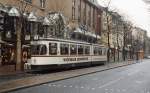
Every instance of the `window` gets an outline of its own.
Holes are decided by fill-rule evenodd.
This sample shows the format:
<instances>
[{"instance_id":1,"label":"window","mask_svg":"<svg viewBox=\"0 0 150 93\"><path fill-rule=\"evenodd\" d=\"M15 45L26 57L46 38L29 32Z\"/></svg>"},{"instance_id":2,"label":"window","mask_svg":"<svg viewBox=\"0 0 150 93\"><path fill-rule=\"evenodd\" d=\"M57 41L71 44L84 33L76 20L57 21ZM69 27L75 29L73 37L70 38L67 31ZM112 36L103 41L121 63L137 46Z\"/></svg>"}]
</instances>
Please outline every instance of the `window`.
<instances>
[{"instance_id":1,"label":"window","mask_svg":"<svg viewBox=\"0 0 150 93\"><path fill-rule=\"evenodd\" d=\"M95 8L93 8L93 28L95 28Z\"/></svg>"},{"instance_id":2,"label":"window","mask_svg":"<svg viewBox=\"0 0 150 93\"><path fill-rule=\"evenodd\" d=\"M86 25L87 15L86 16L87 12L87 8L86 10L87 6L85 2L84 7L84 15L83 13L84 17L83 22L84 20L84 25Z\"/></svg>"},{"instance_id":3,"label":"window","mask_svg":"<svg viewBox=\"0 0 150 93\"><path fill-rule=\"evenodd\" d=\"M81 19L81 0L80 1L78 7L78 20L80 23Z\"/></svg>"},{"instance_id":4,"label":"window","mask_svg":"<svg viewBox=\"0 0 150 93\"><path fill-rule=\"evenodd\" d=\"M75 7L76 3L75 5L76 1L77 0L72 0L72 19L75 20Z\"/></svg>"},{"instance_id":5,"label":"window","mask_svg":"<svg viewBox=\"0 0 150 93\"><path fill-rule=\"evenodd\" d=\"M47 49L46 45L32 45L31 48L31 54L34 55L46 55L47 51Z\"/></svg>"},{"instance_id":6,"label":"window","mask_svg":"<svg viewBox=\"0 0 150 93\"><path fill-rule=\"evenodd\" d=\"M40 6L43 8L45 8L46 4L46 2L45 4L46 0L40 0Z\"/></svg>"},{"instance_id":7,"label":"window","mask_svg":"<svg viewBox=\"0 0 150 93\"><path fill-rule=\"evenodd\" d=\"M69 44L60 44L60 54L63 55L68 55L69 53Z\"/></svg>"},{"instance_id":8,"label":"window","mask_svg":"<svg viewBox=\"0 0 150 93\"><path fill-rule=\"evenodd\" d=\"M102 50L102 55L107 55L107 50L108 49L104 48Z\"/></svg>"},{"instance_id":9,"label":"window","mask_svg":"<svg viewBox=\"0 0 150 93\"><path fill-rule=\"evenodd\" d=\"M1 43L0 46L0 58L2 55L1 50L2 52Z\"/></svg>"},{"instance_id":10,"label":"window","mask_svg":"<svg viewBox=\"0 0 150 93\"><path fill-rule=\"evenodd\" d=\"M91 26L91 5L88 12L89 21L88 19L88 25Z\"/></svg>"},{"instance_id":11,"label":"window","mask_svg":"<svg viewBox=\"0 0 150 93\"><path fill-rule=\"evenodd\" d=\"M75 45L70 45L70 55L76 55L77 53L77 46Z\"/></svg>"},{"instance_id":12,"label":"window","mask_svg":"<svg viewBox=\"0 0 150 93\"><path fill-rule=\"evenodd\" d=\"M0 12L0 31L4 31L4 15L5 17L4 13Z\"/></svg>"},{"instance_id":13,"label":"window","mask_svg":"<svg viewBox=\"0 0 150 93\"><path fill-rule=\"evenodd\" d=\"M23 0L29 3L32 3L32 0Z\"/></svg>"},{"instance_id":14,"label":"window","mask_svg":"<svg viewBox=\"0 0 150 93\"><path fill-rule=\"evenodd\" d=\"M94 47L94 55L98 55L98 47Z\"/></svg>"},{"instance_id":15,"label":"window","mask_svg":"<svg viewBox=\"0 0 150 93\"><path fill-rule=\"evenodd\" d=\"M81 55L83 54L83 49L85 48L81 45L78 45L78 54Z\"/></svg>"},{"instance_id":16,"label":"window","mask_svg":"<svg viewBox=\"0 0 150 93\"><path fill-rule=\"evenodd\" d=\"M57 55L57 43L50 43L49 46L49 54L52 55Z\"/></svg>"},{"instance_id":17,"label":"window","mask_svg":"<svg viewBox=\"0 0 150 93\"><path fill-rule=\"evenodd\" d=\"M105 55L105 48L95 47L94 50L94 55Z\"/></svg>"},{"instance_id":18,"label":"window","mask_svg":"<svg viewBox=\"0 0 150 93\"><path fill-rule=\"evenodd\" d=\"M102 50L101 48L98 48L98 55L103 55Z\"/></svg>"},{"instance_id":19,"label":"window","mask_svg":"<svg viewBox=\"0 0 150 93\"><path fill-rule=\"evenodd\" d=\"M43 26L41 25L43 24L38 24L38 34L40 37L44 37L45 34L44 31L45 30Z\"/></svg>"},{"instance_id":20,"label":"window","mask_svg":"<svg viewBox=\"0 0 150 93\"><path fill-rule=\"evenodd\" d=\"M42 45L40 48L40 55L46 55L47 51L47 49L46 45Z\"/></svg>"},{"instance_id":21,"label":"window","mask_svg":"<svg viewBox=\"0 0 150 93\"><path fill-rule=\"evenodd\" d=\"M85 46L85 54L88 55L90 54L90 47L89 46Z\"/></svg>"}]
</instances>

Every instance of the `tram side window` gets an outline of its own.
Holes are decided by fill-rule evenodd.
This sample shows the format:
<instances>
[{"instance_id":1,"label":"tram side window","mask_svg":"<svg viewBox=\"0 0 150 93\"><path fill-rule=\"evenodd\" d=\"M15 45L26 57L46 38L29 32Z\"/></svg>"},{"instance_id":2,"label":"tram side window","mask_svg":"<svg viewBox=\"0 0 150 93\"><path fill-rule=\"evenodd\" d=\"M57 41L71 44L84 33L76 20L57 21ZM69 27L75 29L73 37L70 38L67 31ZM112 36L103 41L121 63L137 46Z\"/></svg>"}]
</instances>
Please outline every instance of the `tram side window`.
<instances>
[{"instance_id":1,"label":"tram side window","mask_svg":"<svg viewBox=\"0 0 150 93\"><path fill-rule=\"evenodd\" d=\"M81 55L83 54L84 47L82 45L78 45L78 54Z\"/></svg>"},{"instance_id":2,"label":"tram side window","mask_svg":"<svg viewBox=\"0 0 150 93\"><path fill-rule=\"evenodd\" d=\"M57 43L49 43L49 54L52 55L57 55Z\"/></svg>"},{"instance_id":3,"label":"tram side window","mask_svg":"<svg viewBox=\"0 0 150 93\"><path fill-rule=\"evenodd\" d=\"M97 55L98 53L98 48L96 47L94 47L94 55Z\"/></svg>"},{"instance_id":4,"label":"tram side window","mask_svg":"<svg viewBox=\"0 0 150 93\"><path fill-rule=\"evenodd\" d=\"M102 50L101 48L98 48L98 55L103 55Z\"/></svg>"},{"instance_id":5,"label":"tram side window","mask_svg":"<svg viewBox=\"0 0 150 93\"><path fill-rule=\"evenodd\" d=\"M85 54L88 55L90 54L90 47L89 46L85 46Z\"/></svg>"},{"instance_id":6,"label":"tram side window","mask_svg":"<svg viewBox=\"0 0 150 93\"><path fill-rule=\"evenodd\" d=\"M31 48L32 52L31 50L32 54L33 55L46 55L47 51L47 49L46 45L32 45Z\"/></svg>"},{"instance_id":7,"label":"tram side window","mask_svg":"<svg viewBox=\"0 0 150 93\"><path fill-rule=\"evenodd\" d=\"M39 48L38 46L40 45L32 45L31 48L31 54L34 55L38 55L39 53L38 54Z\"/></svg>"},{"instance_id":8,"label":"tram side window","mask_svg":"<svg viewBox=\"0 0 150 93\"><path fill-rule=\"evenodd\" d=\"M60 54L63 55L68 55L69 53L69 44L60 44Z\"/></svg>"},{"instance_id":9,"label":"tram side window","mask_svg":"<svg viewBox=\"0 0 150 93\"><path fill-rule=\"evenodd\" d=\"M40 55L46 55L47 51L47 49L46 45L42 45L40 49L42 49L40 51Z\"/></svg>"},{"instance_id":10,"label":"tram side window","mask_svg":"<svg viewBox=\"0 0 150 93\"><path fill-rule=\"evenodd\" d=\"M105 48L103 48L103 55L106 55L107 53L107 49Z\"/></svg>"},{"instance_id":11,"label":"tram side window","mask_svg":"<svg viewBox=\"0 0 150 93\"><path fill-rule=\"evenodd\" d=\"M70 45L70 55L76 55L77 53L77 46L75 45Z\"/></svg>"}]
</instances>

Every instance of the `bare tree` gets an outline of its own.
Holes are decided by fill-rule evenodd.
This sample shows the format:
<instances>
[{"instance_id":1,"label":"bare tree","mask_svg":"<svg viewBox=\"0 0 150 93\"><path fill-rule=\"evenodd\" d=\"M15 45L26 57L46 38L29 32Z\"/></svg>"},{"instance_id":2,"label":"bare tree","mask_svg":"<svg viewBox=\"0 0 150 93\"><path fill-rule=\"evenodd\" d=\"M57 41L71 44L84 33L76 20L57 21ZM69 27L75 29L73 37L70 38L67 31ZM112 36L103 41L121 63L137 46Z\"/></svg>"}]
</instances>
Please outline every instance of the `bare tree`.
<instances>
[{"instance_id":1,"label":"bare tree","mask_svg":"<svg viewBox=\"0 0 150 93\"><path fill-rule=\"evenodd\" d=\"M17 43L16 47L17 51L16 53L17 53L16 68L18 70L23 70L23 64L21 59L22 51L22 47L21 34L24 23L25 25L24 15L22 14L24 14L27 7L27 3L21 0L18 1L21 1L17 3L20 3L18 5L19 9L18 7L20 14L19 18L18 16L17 18L16 27L17 39Z\"/></svg>"},{"instance_id":2,"label":"bare tree","mask_svg":"<svg viewBox=\"0 0 150 93\"><path fill-rule=\"evenodd\" d=\"M105 7L106 16L105 14L106 19L107 31L107 42L108 46L107 57L107 61L110 62L110 51L111 47L110 44L110 36L111 30L110 21L110 17L109 13L111 13L109 11L111 0L109 0L109 1L106 8Z\"/></svg>"},{"instance_id":3,"label":"bare tree","mask_svg":"<svg viewBox=\"0 0 150 93\"><path fill-rule=\"evenodd\" d=\"M13 7L12 5L10 11L8 11L8 14L11 18L11 16L17 21L15 22L14 22L16 33L16 58L17 56L16 61L16 70L19 70L20 71L23 66L21 61L21 57L22 53L21 52L22 50L21 37L22 28L24 24L24 16L23 15L27 7L27 3L26 3L22 0L18 0L13 2L16 3L17 6L13 5ZM7 0L6 1L5 3L7 6L11 3L9 2L8 4ZM18 12L14 12L14 10L16 11Z\"/></svg>"},{"instance_id":4,"label":"bare tree","mask_svg":"<svg viewBox=\"0 0 150 93\"><path fill-rule=\"evenodd\" d=\"M127 54L125 49L127 48L125 47L130 47L128 45L132 46L132 32L133 24L129 21L125 20L123 26L124 26L123 39L124 40L123 47L123 59L126 60ZM131 57L131 55L133 54L129 53L130 57Z\"/></svg>"}]
</instances>

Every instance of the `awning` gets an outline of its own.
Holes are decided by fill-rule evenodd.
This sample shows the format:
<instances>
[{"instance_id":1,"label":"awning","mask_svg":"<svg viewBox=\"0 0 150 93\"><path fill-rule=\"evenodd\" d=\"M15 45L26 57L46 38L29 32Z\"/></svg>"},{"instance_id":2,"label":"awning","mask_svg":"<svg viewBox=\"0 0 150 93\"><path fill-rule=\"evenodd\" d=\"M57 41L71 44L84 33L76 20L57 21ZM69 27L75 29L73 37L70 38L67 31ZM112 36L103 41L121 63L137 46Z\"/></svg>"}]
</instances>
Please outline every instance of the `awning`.
<instances>
[{"instance_id":1,"label":"awning","mask_svg":"<svg viewBox=\"0 0 150 93\"><path fill-rule=\"evenodd\" d=\"M43 24L43 25L47 25L48 26L52 24L47 17L44 17Z\"/></svg>"},{"instance_id":2,"label":"awning","mask_svg":"<svg viewBox=\"0 0 150 93\"><path fill-rule=\"evenodd\" d=\"M0 40L0 44L7 44L7 42Z\"/></svg>"},{"instance_id":3,"label":"awning","mask_svg":"<svg viewBox=\"0 0 150 93\"><path fill-rule=\"evenodd\" d=\"M28 16L29 15L25 12L24 11L23 15L26 19Z\"/></svg>"},{"instance_id":4,"label":"awning","mask_svg":"<svg viewBox=\"0 0 150 93\"><path fill-rule=\"evenodd\" d=\"M102 38L98 35L97 34L97 39L101 39Z\"/></svg>"},{"instance_id":5,"label":"awning","mask_svg":"<svg viewBox=\"0 0 150 93\"><path fill-rule=\"evenodd\" d=\"M9 16L13 16L18 17L20 16L19 10L17 8L13 7L9 10L8 14Z\"/></svg>"},{"instance_id":6,"label":"awning","mask_svg":"<svg viewBox=\"0 0 150 93\"><path fill-rule=\"evenodd\" d=\"M75 28L77 29L73 31L76 33L84 34L84 32L79 28Z\"/></svg>"},{"instance_id":7,"label":"awning","mask_svg":"<svg viewBox=\"0 0 150 93\"><path fill-rule=\"evenodd\" d=\"M102 38L100 36L88 31L88 32L85 33L85 35L95 38L100 39Z\"/></svg>"},{"instance_id":8,"label":"awning","mask_svg":"<svg viewBox=\"0 0 150 93\"><path fill-rule=\"evenodd\" d=\"M22 48L26 47L30 47L32 45L28 44L25 44L27 45L22 45Z\"/></svg>"},{"instance_id":9,"label":"awning","mask_svg":"<svg viewBox=\"0 0 150 93\"><path fill-rule=\"evenodd\" d=\"M37 22L37 20L38 22L37 17L34 12L31 12L28 17L28 21Z\"/></svg>"}]
</instances>

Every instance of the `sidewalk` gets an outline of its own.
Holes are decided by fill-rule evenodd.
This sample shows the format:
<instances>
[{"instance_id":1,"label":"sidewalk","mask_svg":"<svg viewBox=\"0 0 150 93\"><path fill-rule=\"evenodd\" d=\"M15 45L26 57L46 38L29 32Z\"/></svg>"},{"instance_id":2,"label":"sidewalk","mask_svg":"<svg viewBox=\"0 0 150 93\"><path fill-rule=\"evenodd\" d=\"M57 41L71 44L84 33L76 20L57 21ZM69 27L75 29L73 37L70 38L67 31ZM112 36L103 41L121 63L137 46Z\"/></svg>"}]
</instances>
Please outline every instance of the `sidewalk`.
<instances>
[{"instance_id":1,"label":"sidewalk","mask_svg":"<svg viewBox=\"0 0 150 93\"><path fill-rule=\"evenodd\" d=\"M16 71L15 69L15 65L9 65L1 66L0 64L0 76L13 75L21 73L24 73L20 71Z\"/></svg>"},{"instance_id":2,"label":"sidewalk","mask_svg":"<svg viewBox=\"0 0 150 93\"><path fill-rule=\"evenodd\" d=\"M29 87L42 84L50 82L54 82L57 81L71 78L85 75L94 73L103 71L119 67L125 66L136 63L133 61L127 61L129 62L112 63L102 66L96 67L86 68L82 69L72 70L61 72L53 73L45 75L40 76L36 76L30 77L14 80L13 80L0 84L0 93L5 93L13 90Z\"/></svg>"}]
</instances>

